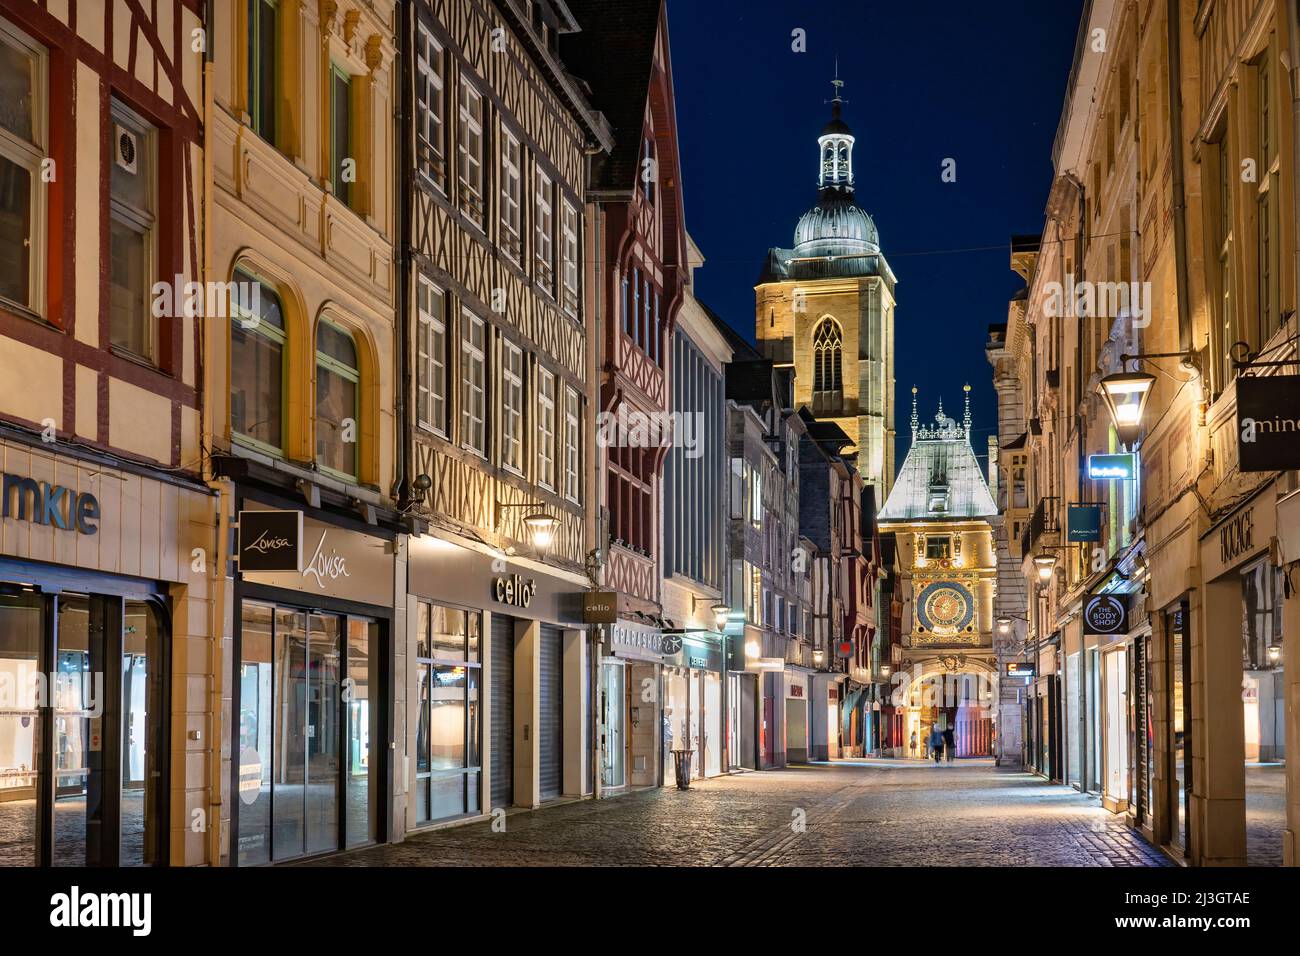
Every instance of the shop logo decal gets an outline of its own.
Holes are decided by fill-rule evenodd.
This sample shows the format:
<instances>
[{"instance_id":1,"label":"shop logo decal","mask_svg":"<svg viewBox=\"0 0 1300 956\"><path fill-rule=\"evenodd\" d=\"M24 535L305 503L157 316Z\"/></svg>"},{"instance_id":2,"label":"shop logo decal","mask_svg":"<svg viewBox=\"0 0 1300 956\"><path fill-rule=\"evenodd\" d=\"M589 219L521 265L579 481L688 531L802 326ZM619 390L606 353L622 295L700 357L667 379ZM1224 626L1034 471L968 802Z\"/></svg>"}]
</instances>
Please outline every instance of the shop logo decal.
<instances>
[{"instance_id":1,"label":"shop logo decal","mask_svg":"<svg viewBox=\"0 0 1300 956\"><path fill-rule=\"evenodd\" d=\"M313 555L302 573L303 577L311 576L315 578L318 585L323 591L326 587L326 579L332 581L342 577L351 577L346 566L346 558L333 549L327 554L322 554L326 538L327 532L322 533Z\"/></svg>"}]
</instances>

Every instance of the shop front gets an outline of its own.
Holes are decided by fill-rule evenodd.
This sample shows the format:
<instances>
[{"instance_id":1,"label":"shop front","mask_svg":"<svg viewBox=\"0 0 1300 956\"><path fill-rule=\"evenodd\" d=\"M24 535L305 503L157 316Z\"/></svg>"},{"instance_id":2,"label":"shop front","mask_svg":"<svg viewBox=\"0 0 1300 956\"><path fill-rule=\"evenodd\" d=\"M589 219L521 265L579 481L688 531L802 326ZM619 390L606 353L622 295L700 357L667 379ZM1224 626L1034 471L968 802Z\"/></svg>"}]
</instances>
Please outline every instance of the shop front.
<instances>
[{"instance_id":1,"label":"shop front","mask_svg":"<svg viewBox=\"0 0 1300 956\"><path fill-rule=\"evenodd\" d=\"M202 794L207 780L188 777L185 756L205 744L174 738L169 713L187 711L211 719L207 696L190 692L184 665L173 670L173 649L178 641L211 642L206 565L194 565L192 548L206 555L213 544L210 527L190 520L215 516L214 497L200 484L156 479L100 461L84 460L0 438L0 489L0 790L0 866L142 866L205 862L186 857L186 821L170 821L174 792Z\"/></svg>"},{"instance_id":2,"label":"shop front","mask_svg":"<svg viewBox=\"0 0 1300 956\"><path fill-rule=\"evenodd\" d=\"M673 780L670 751L673 743L667 712L667 696L670 692L681 697L680 706L685 706L685 691L671 685L666 673L670 663L679 659L678 639L666 637L662 630L642 623L620 618L615 624L606 626L602 657L601 731L602 793L611 793L656 787ZM665 767L665 752L670 763Z\"/></svg>"},{"instance_id":3,"label":"shop front","mask_svg":"<svg viewBox=\"0 0 1300 956\"><path fill-rule=\"evenodd\" d=\"M407 829L415 829L514 806L533 807L564 797L591 794L595 744L593 693L608 674L594 675L588 627L583 621L583 584L534 561L505 558L428 534L411 538L408 557L407 646L412 664L407 681L408 747L412 755L411 784L416 798L406 805Z\"/></svg>"},{"instance_id":4,"label":"shop front","mask_svg":"<svg viewBox=\"0 0 1300 956\"><path fill-rule=\"evenodd\" d=\"M1209 639L1200 642L1205 677L1193 705L1224 716L1224 733L1205 735L1205 754L1194 756L1199 765L1204 760L1205 793L1193 792L1193 807L1203 804L1204 822L1192 820L1193 831L1205 826L1205 843L1198 847L1197 862L1280 865L1286 836L1285 801L1276 798L1285 792L1285 690L1282 651L1285 578L1274 561L1272 547L1277 531L1277 494L1271 482L1209 530L1201 540L1201 566L1205 586L1203 623Z\"/></svg>"},{"instance_id":5,"label":"shop front","mask_svg":"<svg viewBox=\"0 0 1300 956\"><path fill-rule=\"evenodd\" d=\"M809 671L788 667L784 671L784 680L777 679L784 687L785 754L787 763L806 763L810 759L811 729L811 702Z\"/></svg>"},{"instance_id":6,"label":"shop front","mask_svg":"<svg viewBox=\"0 0 1300 956\"><path fill-rule=\"evenodd\" d=\"M683 748L691 751L691 779L715 776L723 772L726 741L723 734L724 697L723 680L724 635L708 631L670 631L664 631L666 646L679 647L674 663L665 665L663 672L664 693L665 781L673 779L672 751Z\"/></svg>"},{"instance_id":7,"label":"shop front","mask_svg":"<svg viewBox=\"0 0 1300 956\"><path fill-rule=\"evenodd\" d=\"M392 772L388 746L392 724L393 611L396 539L379 528L318 509L304 511L291 501L241 488L237 497L239 541L234 613L233 765L232 851L239 866L271 864L390 840ZM276 555L281 548L298 554Z\"/></svg>"}]
</instances>

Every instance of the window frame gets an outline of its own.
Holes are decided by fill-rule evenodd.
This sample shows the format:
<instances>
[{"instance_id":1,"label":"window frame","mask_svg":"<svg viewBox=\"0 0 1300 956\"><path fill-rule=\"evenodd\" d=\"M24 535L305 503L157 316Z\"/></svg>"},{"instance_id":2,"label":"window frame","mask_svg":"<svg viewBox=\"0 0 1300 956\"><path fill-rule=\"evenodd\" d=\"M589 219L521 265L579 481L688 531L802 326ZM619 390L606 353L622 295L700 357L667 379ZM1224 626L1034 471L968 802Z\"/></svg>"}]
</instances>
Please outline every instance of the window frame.
<instances>
[{"instance_id":1,"label":"window frame","mask_svg":"<svg viewBox=\"0 0 1300 956\"><path fill-rule=\"evenodd\" d=\"M554 298L556 292L555 257L555 215L554 182L539 164L534 170L534 269L538 285Z\"/></svg>"},{"instance_id":2,"label":"window frame","mask_svg":"<svg viewBox=\"0 0 1300 956\"><path fill-rule=\"evenodd\" d=\"M580 233L581 227L578 209L564 196L561 201L561 239L562 305L564 312L574 319L578 319L581 285L580 260L581 256Z\"/></svg>"},{"instance_id":3,"label":"window frame","mask_svg":"<svg viewBox=\"0 0 1300 956\"><path fill-rule=\"evenodd\" d=\"M46 314L46 283L48 252L46 245L47 215L46 190L40 181L42 161L47 158L49 101L48 70L48 50L6 18L0 17L0 42L26 56L30 63L32 82L32 140L26 140L6 128L0 127L0 155L16 166L26 170L29 176L28 210L29 214L27 243L28 255L28 301L24 303L0 296L0 307L41 318Z\"/></svg>"},{"instance_id":4,"label":"window frame","mask_svg":"<svg viewBox=\"0 0 1300 956\"><path fill-rule=\"evenodd\" d=\"M154 125L118 97L110 96L110 134L119 125L136 134L140 144L138 151L149 159L145 190L154 209L140 209L114 195L112 187L112 155L104 158L109 165L108 211L109 285L112 289L112 225L116 223L142 236L146 247L142 285L143 339L147 345L144 355L114 341L111 293L109 307L109 350L115 354L161 369L161 327L151 308L152 289L159 273L158 205L160 201L158 131Z\"/></svg>"},{"instance_id":5,"label":"window frame","mask_svg":"<svg viewBox=\"0 0 1300 956\"><path fill-rule=\"evenodd\" d=\"M487 323L467 307L462 305L459 352L461 361L460 378L460 447L484 460L487 456ZM475 428L480 436L478 445L471 443L470 437ZM477 345L472 338L475 329L481 330L481 340ZM477 367L477 382L471 381L470 372Z\"/></svg>"},{"instance_id":6,"label":"window frame","mask_svg":"<svg viewBox=\"0 0 1300 956\"><path fill-rule=\"evenodd\" d=\"M501 142L500 223L501 232L500 245L507 257L517 265L521 264L523 247L522 186L523 152L521 142L503 122L500 127ZM509 215L513 209L513 218Z\"/></svg>"},{"instance_id":7,"label":"window frame","mask_svg":"<svg viewBox=\"0 0 1300 956\"><path fill-rule=\"evenodd\" d=\"M278 112L274 106L279 88L278 62L270 63L271 97L272 106L269 131L263 125L267 121L261 114L263 84L265 80L264 70L258 53L261 47L261 16L253 17L250 12L248 16L247 33L246 108L249 119L249 128L260 138L278 148ZM246 10L256 7L260 13L262 7L270 7L275 24L275 34L272 38L272 46L275 53L281 53L280 0L249 0Z\"/></svg>"},{"instance_id":8,"label":"window frame","mask_svg":"<svg viewBox=\"0 0 1300 956\"><path fill-rule=\"evenodd\" d=\"M287 435L286 430L289 381L286 369L289 350L288 328L281 329L263 321L257 316L258 322L242 330L246 335L261 334L279 346L281 354L280 394L281 446L276 446L235 429L233 409L230 409L230 432L232 441L272 456L282 458L286 456ZM233 283L244 281L257 283L260 287L259 296L271 294L278 303L281 316L285 316L284 300L273 283L246 265L237 264L232 276ZM241 317L245 310L236 303L232 303L230 322L232 333L237 322L243 327L244 321ZM231 343L231 355L233 360L235 347ZM233 390L230 397L233 402Z\"/></svg>"},{"instance_id":9,"label":"window frame","mask_svg":"<svg viewBox=\"0 0 1300 956\"><path fill-rule=\"evenodd\" d=\"M572 385L565 385L565 396L564 423L565 427L564 456L563 497L572 503L580 504L582 495L581 456L581 403L578 391Z\"/></svg>"},{"instance_id":10,"label":"window frame","mask_svg":"<svg viewBox=\"0 0 1300 956\"><path fill-rule=\"evenodd\" d=\"M355 211L356 207L358 182L347 182L342 179L341 165L344 160L350 158L356 163L356 157L352 156L354 133L353 75L335 60L329 62L329 124L330 182L332 193L342 204ZM346 118L342 136L345 140L346 156L338 155L341 143L337 98L340 80L346 91Z\"/></svg>"},{"instance_id":11,"label":"window frame","mask_svg":"<svg viewBox=\"0 0 1300 956\"><path fill-rule=\"evenodd\" d=\"M459 203L462 214L482 232L486 227L486 139L485 135L486 117L486 98L474 83L462 74L459 81L457 97L458 115L458 128L457 145L458 155L457 172ZM476 182L471 182L467 177L471 170L477 171ZM477 147L471 151L470 144L472 137ZM476 116L470 107L476 103Z\"/></svg>"},{"instance_id":12,"label":"window frame","mask_svg":"<svg viewBox=\"0 0 1300 956\"><path fill-rule=\"evenodd\" d=\"M446 48L422 20L417 20L416 93L416 171L423 179L445 196L447 173L447 102L446 79L447 55ZM427 56L427 52L437 52L437 69L433 60ZM436 135L436 141L427 136L426 132Z\"/></svg>"},{"instance_id":13,"label":"window frame","mask_svg":"<svg viewBox=\"0 0 1300 956\"><path fill-rule=\"evenodd\" d=\"M524 465L525 410L524 405L524 354L521 348L503 337L501 341L500 364L500 394L501 416L500 441L500 464L506 470L522 478Z\"/></svg>"},{"instance_id":14,"label":"window frame","mask_svg":"<svg viewBox=\"0 0 1300 956\"><path fill-rule=\"evenodd\" d=\"M552 493L556 492L557 468L556 454L557 424L557 375L539 364L537 371L538 440L537 445L537 484Z\"/></svg>"},{"instance_id":15,"label":"window frame","mask_svg":"<svg viewBox=\"0 0 1300 956\"><path fill-rule=\"evenodd\" d=\"M416 387L417 423L420 428L444 438L448 437L448 415L450 408L448 388L447 293L421 269L417 274L416 308L417 314L416 369ZM426 309L423 304L425 292L441 304L437 315ZM441 402L441 414L435 417L432 406ZM435 383L440 383L440 388L435 389Z\"/></svg>"},{"instance_id":16,"label":"window frame","mask_svg":"<svg viewBox=\"0 0 1300 956\"><path fill-rule=\"evenodd\" d=\"M329 373L351 382L355 387L355 399L351 417L356 427L356 438L352 452L354 472L349 473L322 463L319 449L314 449L313 457L317 468L324 473L351 483L359 483L361 470L362 432L361 411L362 393L361 358L356 334L344 325L323 315L318 321L313 339L314 360L313 367L314 380L312 414L315 444L319 443L320 405L320 379L322 364ZM351 342L357 362L356 369L350 368L334 357L323 353L320 347L320 333L324 326L329 326L346 337Z\"/></svg>"}]
</instances>

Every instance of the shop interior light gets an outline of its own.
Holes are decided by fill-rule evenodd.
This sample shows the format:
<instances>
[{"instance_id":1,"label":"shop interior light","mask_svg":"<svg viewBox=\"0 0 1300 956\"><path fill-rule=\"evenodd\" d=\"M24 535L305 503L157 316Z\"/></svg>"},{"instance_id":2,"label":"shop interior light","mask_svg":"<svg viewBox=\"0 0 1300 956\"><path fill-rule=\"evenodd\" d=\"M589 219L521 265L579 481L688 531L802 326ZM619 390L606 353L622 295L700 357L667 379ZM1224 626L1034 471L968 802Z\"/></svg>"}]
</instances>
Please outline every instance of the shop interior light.
<instances>
[{"instance_id":1,"label":"shop interior light","mask_svg":"<svg viewBox=\"0 0 1300 956\"><path fill-rule=\"evenodd\" d=\"M1100 381L1098 388L1107 404L1121 442L1127 447L1132 447L1139 437L1145 409L1155 380L1155 375L1142 372L1125 372L1106 376Z\"/></svg>"}]
</instances>

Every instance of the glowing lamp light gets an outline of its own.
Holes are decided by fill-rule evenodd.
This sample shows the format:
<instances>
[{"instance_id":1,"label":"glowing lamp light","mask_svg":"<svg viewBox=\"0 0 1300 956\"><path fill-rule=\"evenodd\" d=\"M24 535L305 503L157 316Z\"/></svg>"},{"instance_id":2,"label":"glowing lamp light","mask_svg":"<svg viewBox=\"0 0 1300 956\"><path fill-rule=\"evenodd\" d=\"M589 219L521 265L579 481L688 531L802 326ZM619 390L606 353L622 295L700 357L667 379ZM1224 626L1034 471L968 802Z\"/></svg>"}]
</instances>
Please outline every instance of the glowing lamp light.
<instances>
[{"instance_id":1,"label":"glowing lamp light","mask_svg":"<svg viewBox=\"0 0 1300 956\"><path fill-rule=\"evenodd\" d=\"M1098 388L1107 404L1121 442L1130 447L1136 442L1139 436L1146 406L1156 377L1148 373L1138 372L1110 374L1100 381Z\"/></svg>"},{"instance_id":2,"label":"glowing lamp light","mask_svg":"<svg viewBox=\"0 0 1300 956\"><path fill-rule=\"evenodd\" d=\"M1041 552L1034 556L1034 563L1037 568L1040 580L1044 584L1050 580L1054 571L1057 560L1056 556L1050 552Z\"/></svg>"},{"instance_id":3,"label":"glowing lamp light","mask_svg":"<svg viewBox=\"0 0 1300 956\"><path fill-rule=\"evenodd\" d=\"M824 660L824 651L819 649L813 651L813 661L815 666L820 667Z\"/></svg>"},{"instance_id":4,"label":"glowing lamp light","mask_svg":"<svg viewBox=\"0 0 1300 956\"><path fill-rule=\"evenodd\" d=\"M761 648L757 641L750 641L745 644L745 649L746 657L757 659L760 655Z\"/></svg>"},{"instance_id":5,"label":"glowing lamp light","mask_svg":"<svg viewBox=\"0 0 1300 956\"><path fill-rule=\"evenodd\" d=\"M711 608L716 626L718 630L722 630L726 624L730 611L730 606L723 603L715 603Z\"/></svg>"},{"instance_id":6,"label":"glowing lamp light","mask_svg":"<svg viewBox=\"0 0 1300 956\"><path fill-rule=\"evenodd\" d=\"M998 617L997 622L999 632L1005 635L1010 632L1012 622L1009 617Z\"/></svg>"},{"instance_id":7,"label":"glowing lamp light","mask_svg":"<svg viewBox=\"0 0 1300 956\"><path fill-rule=\"evenodd\" d=\"M1274 643L1267 646L1267 651L1268 659L1271 664L1276 664L1280 662L1282 655L1282 644Z\"/></svg>"},{"instance_id":8,"label":"glowing lamp light","mask_svg":"<svg viewBox=\"0 0 1300 956\"><path fill-rule=\"evenodd\" d=\"M545 554L553 544L559 523L558 519L553 516L543 513L536 513L526 516L523 520L524 525L528 528L533 545L540 553Z\"/></svg>"}]
</instances>

